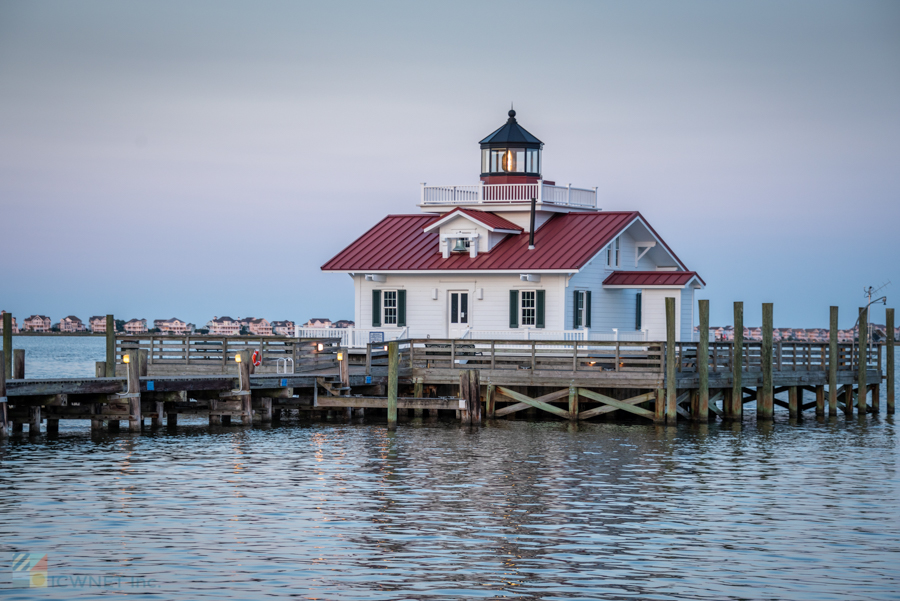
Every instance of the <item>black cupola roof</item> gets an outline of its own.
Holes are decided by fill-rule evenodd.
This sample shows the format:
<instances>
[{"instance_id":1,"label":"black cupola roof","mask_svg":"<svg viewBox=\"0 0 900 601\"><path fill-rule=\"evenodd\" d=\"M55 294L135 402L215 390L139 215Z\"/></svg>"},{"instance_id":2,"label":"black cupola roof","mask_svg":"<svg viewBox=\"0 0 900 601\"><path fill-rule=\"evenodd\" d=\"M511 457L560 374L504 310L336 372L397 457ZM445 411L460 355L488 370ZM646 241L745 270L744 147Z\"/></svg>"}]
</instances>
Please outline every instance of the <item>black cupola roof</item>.
<instances>
[{"instance_id":1,"label":"black cupola roof","mask_svg":"<svg viewBox=\"0 0 900 601\"><path fill-rule=\"evenodd\" d=\"M515 118L516 114L515 109L508 112L509 117L508 121L501 127L482 140L480 144L482 148L494 148L514 146L539 149L543 146L542 142L518 124Z\"/></svg>"}]
</instances>

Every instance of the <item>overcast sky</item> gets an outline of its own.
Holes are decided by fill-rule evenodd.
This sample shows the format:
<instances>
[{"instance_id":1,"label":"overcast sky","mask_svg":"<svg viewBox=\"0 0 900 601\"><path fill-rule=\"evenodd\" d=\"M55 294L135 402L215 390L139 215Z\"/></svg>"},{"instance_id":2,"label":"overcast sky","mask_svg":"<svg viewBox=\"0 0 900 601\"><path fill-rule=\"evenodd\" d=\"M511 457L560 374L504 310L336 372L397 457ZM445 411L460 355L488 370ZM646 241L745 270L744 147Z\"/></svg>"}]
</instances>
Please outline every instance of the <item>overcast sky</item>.
<instances>
[{"instance_id":1,"label":"overcast sky","mask_svg":"<svg viewBox=\"0 0 900 601\"><path fill-rule=\"evenodd\" d=\"M602 208L640 210L685 262L707 281L714 325L731 323L731 301L744 300L746 324L760 322L760 302L774 301L776 326L827 326L829 304L841 305L841 327L850 326L864 287L890 280L889 306L900 302L900 2L470 2L434 3L412 2L53 2L1 0L0 13L0 306L21 318L31 314L157 318L176 316L202 325L215 314L304 321L310 317L353 318L353 287L348 275L319 272L319 266L388 213L416 212L420 183L475 184L481 167L477 142L503 123L512 100L521 124L544 142L544 177L562 183L598 188Z\"/></svg>"}]
</instances>

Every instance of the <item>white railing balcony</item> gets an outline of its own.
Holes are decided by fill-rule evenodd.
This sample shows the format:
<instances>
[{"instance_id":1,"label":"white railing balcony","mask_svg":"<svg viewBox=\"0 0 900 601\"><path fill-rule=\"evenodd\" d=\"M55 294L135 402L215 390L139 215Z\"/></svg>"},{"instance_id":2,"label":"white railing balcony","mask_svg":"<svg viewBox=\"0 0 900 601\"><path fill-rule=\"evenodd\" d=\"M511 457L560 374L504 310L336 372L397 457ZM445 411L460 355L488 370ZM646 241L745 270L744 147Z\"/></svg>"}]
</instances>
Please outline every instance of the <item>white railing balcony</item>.
<instances>
[{"instance_id":1,"label":"white railing balcony","mask_svg":"<svg viewBox=\"0 0 900 601\"><path fill-rule=\"evenodd\" d=\"M533 197L538 204L542 204L593 209L597 209L597 188L588 189L548 184L541 180L536 183L518 184L480 184L459 186L429 186L423 183L421 193L421 204L426 205L510 204L530 202Z\"/></svg>"},{"instance_id":2,"label":"white railing balcony","mask_svg":"<svg viewBox=\"0 0 900 601\"><path fill-rule=\"evenodd\" d=\"M351 348L365 348L371 342L387 342L395 340L405 339L409 337L409 331L408 327L397 328L393 327L383 328L307 328L295 326L295 338L341 338L341 346Z\"/></svg>"}]
</instances>

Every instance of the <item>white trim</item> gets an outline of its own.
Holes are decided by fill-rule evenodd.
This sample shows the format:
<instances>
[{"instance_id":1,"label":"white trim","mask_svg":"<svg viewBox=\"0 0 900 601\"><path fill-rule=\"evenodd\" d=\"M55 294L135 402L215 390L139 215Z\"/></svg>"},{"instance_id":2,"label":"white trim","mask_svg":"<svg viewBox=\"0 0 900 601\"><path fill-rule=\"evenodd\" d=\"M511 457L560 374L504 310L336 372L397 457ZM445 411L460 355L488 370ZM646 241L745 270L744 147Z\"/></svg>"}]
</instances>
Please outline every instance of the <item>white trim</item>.
<instances>
[{"instance_id":1,"label":"white trim","mask_svg":"<svg viewBox=\"0 0 900 601\"><path fill-rule=\"evenodd\" d=\"M458 216L465 218L471 222L488 230L491 232L513 234L519 234L523 232L522 228L515 230L503 228L496 228L488 225L480 221L474 217L460 210L454 210L422 230L426 233L436 228L438 228L446 222Z\"/></svg>"}]
</instances>

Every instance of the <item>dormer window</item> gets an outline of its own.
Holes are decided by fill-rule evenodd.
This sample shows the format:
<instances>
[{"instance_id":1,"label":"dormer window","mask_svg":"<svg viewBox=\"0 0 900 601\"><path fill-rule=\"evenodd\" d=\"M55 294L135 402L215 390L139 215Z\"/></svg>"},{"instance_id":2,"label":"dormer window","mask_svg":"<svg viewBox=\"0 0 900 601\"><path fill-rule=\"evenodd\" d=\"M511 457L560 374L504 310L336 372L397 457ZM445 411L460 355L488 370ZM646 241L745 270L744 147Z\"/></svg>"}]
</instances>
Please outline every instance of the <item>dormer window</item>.
<instances>
[{"instance_id":1,"label":"dormer window","mask_svg":"<svg viewBox=\"0 0 900 601\"><path fill-rule=\"evenodd\" d=\"M607 248L607 258L606 263L608 267L616 268L620 266L620 238L618 237L612 242L611 242Z\"/></svg>"}]
</instances>

